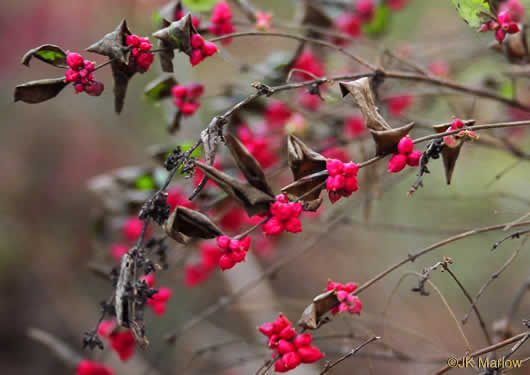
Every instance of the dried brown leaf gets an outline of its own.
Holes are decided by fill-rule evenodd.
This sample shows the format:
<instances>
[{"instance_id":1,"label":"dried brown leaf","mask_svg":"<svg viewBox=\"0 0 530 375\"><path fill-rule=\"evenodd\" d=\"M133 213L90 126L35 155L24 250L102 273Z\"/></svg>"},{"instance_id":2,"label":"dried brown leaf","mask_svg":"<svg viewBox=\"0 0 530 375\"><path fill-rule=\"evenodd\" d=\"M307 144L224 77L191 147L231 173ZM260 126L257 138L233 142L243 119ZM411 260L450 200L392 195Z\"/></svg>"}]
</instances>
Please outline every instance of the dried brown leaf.
<instances>
[{"instance_id":1,"label":"dried brown leaf","mask_svg":"<svg viewBox=\"0 0 530 375\"><path fill-rule=\"evenodd\" d=\"M188 14L179 20L171 23L168 26L168 21L164 22L165 27L159 30L153 34L154 37L166 43L166 48L172 50L176 49L190 56L192 52L191 41L191 36L198 31L196 31L192 24L191 14Z\"/></svg>"},{"instance_id":2,"label":"dried brown leaf","mask_svg":"<svg viewBox=\"0 0 530 375\"><path fill-rule=\"evenodd\" d=\"M195 165L209 178L216 182L220 188L237 201L245 210L250 217L268 211L269 205L275 201L275 197L260 190L245 182L241 181L218 170L211 166L196 160Z\"/></svg>"},{"instance_id":3,"label":"dried brown leaf","mask_svg":"<svg viewBox=\"0 0 530 375\"><path fill-rule=\"evenodd\" d=\"M326 313L330 311L333 307L337 306L339 302L336 296L335 290L330 290L315 297L312 303L308 306L307 306L298 322L298 325L306 329L316 329L324 322L323 318Z\"/></svg>"},{"instance_id":4,"label":"dried brown leaf","mask_svg":"<svg viewBox=\"0 0 530 375\"><path fill-rule=\"evenodd\" d=\"M131 34L130 30L128 29L126 20L124 18L115 30L105 35L103 38L86 49L87 51L92 52L109 57L110 58L118 61L125 65L129 62L127 60L128 50L129 50L126 44L126 37Z\"/></svg>"},{"instance_id":5,"label":"dried brown leaf","mask_svg":"<svg viewBox=\"0 0 530 375\"><path fill-rule=\"evenodd\" d=\"M230 151L233 158L237 166L251 185L260 190L272 196L274 195L266 179L265 174L258 161L254 157L238 139L231 134L224 135L225 143Z\"/></svg>"},{"instance_id":6,"label":"dried brown leaf","mask_svg":"<svg viewBox=\"0 0 530 375\"><path fill-rule=\"evenodd\" d=\"M164 224L163 227L167 234L179 242L183 242L183 235L193 238L211 239L223 234L221 230L205 215L197 211L180 206L177 206L173 212Z\"/></svg>"},{"instance_id":7,"label":"dried brown leaf","mask_svg":"<svg viewBox=\"0 0 530 375\"><path fill-rule=\"evenodd\" d=\"M14 102L21 101L33 104L42 102L53 98L61 92L68 83L64 81L64 77L61 78L47 79L32 81L16 86L14 93Z\"/></svg>"}]
</instances>

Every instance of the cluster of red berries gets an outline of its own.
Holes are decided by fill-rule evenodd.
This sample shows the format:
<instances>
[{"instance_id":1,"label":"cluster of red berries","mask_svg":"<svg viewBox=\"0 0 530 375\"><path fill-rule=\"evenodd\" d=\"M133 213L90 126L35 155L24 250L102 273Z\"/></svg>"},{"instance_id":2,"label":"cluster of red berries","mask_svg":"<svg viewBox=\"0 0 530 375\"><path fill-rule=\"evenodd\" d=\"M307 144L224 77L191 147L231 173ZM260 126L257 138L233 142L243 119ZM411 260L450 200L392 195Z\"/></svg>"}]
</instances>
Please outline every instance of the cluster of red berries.
<instances>
[{"instance_id":1,"label":"cluster of red berries","mask_svg":"<svg viewBox=\"0 0 530 375\"><path fill-rule=\"evenodd\" d=\"M490 21L481 25L479 32L485 32L490 30L495 32L495 36L496 40L500 43L504 40L507 34L514 34L520 31L520 29L517 22L513 21L509 13L505 11L501 11L497 16L497 21Z\"/></svg>"},{"instance_id":2,"label":"cluster of red berries","mask_svg":"<svg viewBox=\"0 0 530 375\"><path fill-rule=\"evenodd\" d=\"M119 262L124 254L127 253L130 247L129 245L137 240L141 235L144 226L144 222L135 216L130 216L124 223L121 228L123 237L125 242L116 243L111 246L110 250L111 256ZM151 235L151 229L149 226L144 236L148 239Z\"/></svg>"},{"instance_id":3,"label":"cluster of red berries","mask_svg":"<svg viewBox=\"0 0 530 375\"><path fill-rule=\"evenodd\" d=\"M414 103L414 99L413 96L406 94L397 95L391 96L386 99L386 103L389 111L394 117L398 117Z\"/></svg>"},{"instance_id":4,"label":"cluster of red berries","mask_svg":"<svg viewBox=\"0 0 530 375\"><path fill-rule=\"evenodd\" d=\"M192 66L195 66L205 59L207 57L209 57L218 52L217 47L213 42L205 41L201 35L197 33L192 35L191 40L192 53L190 57L190 62Z\"/></svg>"},{"instance_id":5,"label":"cluster of red berries","mask_svg":"<svg viewBox=\"0 0 530 375\"><path fill-rule=\"evenodd\" d=\"M295 72L293 76L301 80L307 80L314 79L314 77L322 77L326 75L325 65L318 59L313 51L309 49L305 49L298 57L293 66L293 69L299 70L301 72ZM307 72L311 74L303 73Z\"/></svg>"},{"instance_id":6,"label":"cluster of red berries","mask_svg":"<svg viewBox=\"0 0 530 375\"><path fill-rule=\"evenodd\" d=\"M231 21L232 17L232 13L229 6L226 2L223 1L218 3L213 10L211 17L211 23L208 29L213 35L220 36L230 34L234 32L235 28ZM232 39L225 39L220 42L226 44L231 43Z\"/></svg>"},{"instance_id":7,"label":"cluster of red berries","mask_svg":"<svg viewBox=\"0 0 530 375\"><path fill-rule=\"evenodd\" d=\"M177 85L173 86L171 92L174 98L174 103L177 108L179 108L181 113L185 116L189 116L193 114L197 111L200 106L199 98L204 92L204 86L199 83L191 83L185 86L183 85Z\"/></svg>"},{"instance_id":8,"label":"cluster of red berries","mask_svg":"<svg viewBox=\"0 0 530 375\"><path fill-rule=\"evenodd\" d=\"M154 54L150 52L152 46L148 38L143 37L139 37L136 35L128 35L126 39L126 45L131 47L131 56L129 62L131 68L136 72L141 73L145 73L153 62L154 60Z\"/></svg>"},{"instance_id":9,"label":"cluster of red berries","mask_svg":"<svg viewBox=\"0 0 530 375\"><path fill-rule=\"evenodd\" d=\"M68 53L66 60L69 67L65 75L65 82L72 82L76 93L85 92L89 95L94 96L100 96L104 89L103 83L94 80L93 72L95 67L94 62L86 60L78 53Z\"/></svg>"},{"instance_id":10,"label":"cluster of red berries","mask_svg":"<svg viewBox=\"0 0 530 375\"><path fill-rule=\"evenodd\" d=\"M452 122L451 126L446 130L448 132L457 130L462 129L464 128L464 124L462 120L455 118ZM443 137L443 140L446 145L450 147L456 145L455 137L451 135ZM475 132L468 130L462 130L462 131L456 134L456 136L462 136L466 135L470 138L472 139L478 136L476 136Z\"/></svg>"},{"instance_id":11,"label":"cluster of red berries","mask_svg":"<svg viewBox=\"0 0 530 375\"><path fill-rule=\"evenodd\" d=\"M253 134L248 126L240 125L238 128L238 138L259 163L262 168L266 169L274 165L278 162L278 158L275 152L273 151L271 138L261 134Z\"/></svg>"},{"instance_id":12,"label":"cluster of red berries","mask_svg":"<svg viewBox=\"0 0 530 375\"><path fill-rule=\"evenodd\" d=\"M267 103L265 108L264 117L267 125L273 128L282 128L292 115L292 110L283 102L279 100L272 100Z\"/></svg>"},{"instance_id":13,"label":"cluster of red berries","mask_svg":"<svg viewBox=\"0 0 530 375\"><path fill-rule=\"evenodd\" d=\"M524 16L525 12L525 11L524 7L520 1L521 0L506 0L500 5L499 10L499 12L507 12L510 16L512 20L516 22L520 22Z\"/></svg>"},{"instance_id":14,"label":"cluster of red berries","mask_svg":"<svg viewBox=\"0 0 530 375\"><path fill-rule=\"evenodd\" d=\"M183 10L177 7L175 11L174 20L177 21L181 19L185 16L185 14ZM198 17L192 16L192 24L195 29L198 30L200 26L200 18Z\"/></svg>"},{"instance_id":15,"label":"cluster of red berries","mask_svg":"<svg viewBox=\"0 0 530 375\"><path fill-rule=\"evenodd\" d=\"M352 11L347 12L340 15L335 19L335 27L339 30L353 38L358 38L362 36L362 30L364 25L373 21L376 10L376 0L357 0L352 10ZM395 11L399 10L405 6L408 0L387 0L386 2L390 9ZM343 45L347 44L347 40L337 37L332 39L338 45Z\"/></svg>"},{"instance_id":16,"label":"cluster of red berries","mask_svg":"<svg viewBox=\"0 0 530 375\"><path fill-rule=\"evenodd\" d=\"M196 207L194 203L188 199L183 190L179 186L175 186L168 190L168 194L166 199L167 203L170 207L170 213L178 206L182 206L190 209L194 209Z\"/></svg>"},{"instance_id":17,"label":"cluster of red berries","mask_svg":"<svg viewBox=\"0 0 530 375\"><path fill-rule=\"evenodd\" d=\"M358 297L351 294L357 289L357 283L352 282L345 284L337 283L339 282L328 281L328 283L326 291L335 290L337 299L341 303L337 306L334 307L329 311L334 315L341 312L348 312L352 314L360 314L362 308L362 304Z\"/></svg>"},{"instance_id":18,"label":"cluster of red berries","mask_svg":"<svg viewBox=\"0 0 530 375\"><path fill-rule=\"evenodd\" d=\"M269 210L270 219L266 223L262 225L263 232L268 235L279 235L285 231L293 233L298 233L302 231L301 222L299 218L302 212L302 205L299 203L289 202L286 195L278 195L275 202L271 206Z\"/></svg>"},{"instance_id":19,"label":"cluster of red berries","mask_svg":"<svg viewBox=\"0 0 530 375\"><path fill-rule=\"evenodd\" d=\"M114 375L114 371L109 368L102 365L96 362L84 359L79 362L79 363L76 369L75 375Z\"/></svg>"},{"instance_id":20,"label":"cluster of red berries","mask_svg":"<svg viewBox=\"0 0 530 375\"><path fill-rule=\"evenodd\" d=\"M347 137L352 139L357 138L365 134L367 131L363 117L359 115L353 115L346 118L344 124L344 133Z\"/></svg>"},{"instance_id":21,"label":"cluster of red berries","mask_svg":"<svg viewBox=\"0 0 530 375\"><path fill-rule=\"evenodd\" d=\"M397 147L398 153L393 155L388 164L388 171L391 173L395 173L399 172L404 169L407 164L412 167L418 166L422 153L419 151L413 151L414 144L408 135L400 140Z\"/></svg>"},{"instance_id":22,"label":"cluster of red berries","mask_svg":"<svg viewBox=\"0 0 530 375\"><path fill-rule=\"evenodd\" d=\"M219 266L222 271L230 269L236 264L244 261L251 242L251 237L247 235L240 240L236 239L230 239L229 237L222 235L224 236L218 236L216 240L218 245L221 250L222 254L219 259Z\"/></svg>"},{"instance_id":23,"label":"cluster of red berries","mask_svg":"<svg viewBox=\"0 0 530 375\"><path fill-rule=\"evenodd\" d=\"M104 320L99 324L98 331L98 335L108 340L112 348L118 355L121 361L125 362L131 358L135 351L136 342L130 330L123 330L117 327L117 324L115 320Z\"/></svg>"},{"instance_id":24,"label":"cluster of red berries","mask_svg":"<svg viewBox=\"0 0 530 375\"><path fill-rule=\"evenodd\" d=\"M157 288L157 293L147 300L147 304L151 307L155 315L160 316L164 315L166 308L167 303L171 297L172 293L171 289L166 287L161 288ZM149 288L153 288L155 281L155 276L151 273L141 279L146 283Z\"/></svg>"},{"instance_id":25,"label":"cluster of red berries","mask_svg":"<svg viewBox=\"0 0 530 375\"><path fill-rule=\"evenodd\" d=\"M326 167L329 175L326 181L326 190L328 190L329 198L332 203L334 203L342 197L349 197L354 192L358 190L357 174L359 169L358 165L354 163L344 163L337 159L331 159L326 162Z\"/></svg>"},{"instance_id":26,"label":"cluster of red berries","mask_svg":"<svg viewBox=\"0 0 530 375\"><path fill-rule=\"evenodd\" d=\"M200 258L200 262L193 264L187 264L185 267L185 277L184 282L187 287L194 287L205 281L213 270L218 266L221 255L221 252L216 244L204 241L199 244Z\"/></svg>"},{"instance_id":27,"label":"cluster of red berries","mask_svg":"<svg viewBox=\"0 0 530 375\"><path fill-rule=\"evenodd\" d=\"M257 329L268 338L268 346L273 352L273 359L278 358L275 363L275 372L286 372L295 368L302 363L310 364L319 360L324 356L317 347L311 345L312 341L312 337L310 333L297 334L289 320L280 314L274 322L265 323Z\"/></svg>"}]
</instances>

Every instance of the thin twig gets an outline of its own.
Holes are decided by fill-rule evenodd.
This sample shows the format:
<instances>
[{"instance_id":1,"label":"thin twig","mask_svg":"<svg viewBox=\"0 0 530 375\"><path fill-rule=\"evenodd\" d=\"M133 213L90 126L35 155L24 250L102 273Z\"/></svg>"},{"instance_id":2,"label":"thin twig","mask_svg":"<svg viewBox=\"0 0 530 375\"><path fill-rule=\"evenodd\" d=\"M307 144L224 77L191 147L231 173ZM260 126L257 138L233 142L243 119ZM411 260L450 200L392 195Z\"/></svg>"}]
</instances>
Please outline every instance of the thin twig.
<instances>
[{"instance_id":1,"label":"thin twig","mask_svg":"<svg viewBox=\"0 0 530 375\"><path fill-rule=\"evenodd\" d=\"M361 350L366 346L373 342L378 340L382 338L378 336L374 336L363 343L357 347L351 350L351 351L332 363L327 363L324 369L320 374L320 375L324 375L325 374L334 367L350 357L354 356Z\"/></svg>"}]
</instances>

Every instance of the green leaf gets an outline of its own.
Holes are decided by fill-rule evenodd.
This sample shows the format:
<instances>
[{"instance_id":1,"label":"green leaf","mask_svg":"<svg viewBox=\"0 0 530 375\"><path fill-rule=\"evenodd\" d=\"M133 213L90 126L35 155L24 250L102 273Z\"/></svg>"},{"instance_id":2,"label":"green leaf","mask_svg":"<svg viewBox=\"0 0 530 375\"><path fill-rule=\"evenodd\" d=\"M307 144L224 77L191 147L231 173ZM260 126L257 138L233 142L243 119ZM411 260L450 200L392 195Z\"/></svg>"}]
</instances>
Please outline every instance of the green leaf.
<instances>
[{"instance_id":1,"label":"green leaf","mask_svg":"<svg viewBox=\"0 0 530 375\"><path fill-rule=\"evenodd\" d=\"M153 25L157 28L159 28L162 23L162 18L160 13L158 10L153 13L152 18Z\"/></svg>"},{"instance_id":2,"label":"green leaf","mask_svg":"<svg viewBox=\"0 0 530 375\"><path fill-rule=\"evenodd\" d=\"M458 12L460 16L470 27L477 28L484 22L484 16L489 15L493 16L491 13L489 4L487 0L452 0L452 1Z\"/></svg>"},{"instance_id":3,"label":"green leaf","mask_svg":"<svg viewBox=\"0 0 530 375\"><path fill-rule=\"evenodd\" d=\"M34 57L42 61L55 66L63 68L68 68L66 61L66 52L60 47L55 45L47 44L30 50L26 53L22 59L22 64L29 66L30 64L30 60Z\"/></svg>"},{"instance_id":4,"label":"green leaf","mask_svg":"<svg viewBox=\"0 0 530 375\"><path fill-rule=\"evenodd\" d=\"M202 147L198 147L192 152L190 156L197 159L200 159L202 155ZM182 144L180 145L182 153L183 152L185 152L190 149L193 145L192 143L188 143L186 144ZM181 166L178 170L178 174L182 174L182 168Z\"/></svg>"},{"instance_id":5,"label":"green leaf","mask_svg":"<svg viewBox=\"0 0 530 375\"><path fill-rule=\"evenodd\" d=\"M507 98L508 99L513 99L514 97L514 87L511 81L505 81L499 89L499 94Z\"/></svg>"},{"instance_id":6,"label":"green leaf","mask_svg":"<svg viewBox=\"0 0 530 375\"><path fill-rule=\"evenodd\" d=\"M136 189L143 191L154 190L156 186L154 179L149 175L143 175L136 180L135 185Z\"/></svg>"},{"instance_id":7,"label":"green leaf","mask_svg":"<svg viewBox=\"0 0 530 375\"><path fill-rule=\"evenodd\" d=\"M363 25L363 31L365 34L372 35L383 33L388 27L390 23L390 19L391 13L389 8L385 4L381 4L376 7L373 19L370 23Z\"/></svg>"},{"instance_id":8,"label":"green leaf","mask_svg":"<svg viewBox=\"0 0 530 375\"><path fill-rule=\"evenodd\" d=\"M183 2L191 11L196 12L206 12L212 10L215 5L218 1L219 0L182 0L182 4Z\"/></svg>"},{"instance_id":9,"label":"green leaf","mask_svg":"<svg viewBox=\"0 0 530 375\"><path fill-rule=\"evenodd\" d=\"M177 82L172 75L168 74L162 74L162 75L147 85L144 91L145 96L149 99L156 101L166 98L171 96L171 90L173 86L177 85Z\"/></svg>"}]
</instances>

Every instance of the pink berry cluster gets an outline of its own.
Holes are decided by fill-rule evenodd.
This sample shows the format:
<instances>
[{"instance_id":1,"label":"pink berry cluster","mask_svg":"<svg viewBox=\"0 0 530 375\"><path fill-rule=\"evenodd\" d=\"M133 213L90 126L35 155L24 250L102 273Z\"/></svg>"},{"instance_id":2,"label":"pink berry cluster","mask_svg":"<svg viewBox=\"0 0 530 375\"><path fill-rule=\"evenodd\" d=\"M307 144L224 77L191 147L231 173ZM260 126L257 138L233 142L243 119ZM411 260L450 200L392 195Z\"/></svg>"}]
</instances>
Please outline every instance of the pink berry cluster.
<instances>
[{"instance_id":1,"label":"pink berry cluster","mask_svg":"<svg viewBox=\"0 0 530 375\"><path fill-rule=\"evenodd\" d=\"M274 322L265 323L257 329L268 338L268 346L273 352L272 359L277 359L275 363L275 372L286 372L295 368L302 363L310 364L319 360L324 356L317 347L311 345L312 341L312 337L310 333L297 334L291 323L287 318L280 314Z\"/></svg>"},{"instance_id":2,"label":"pink berry cluster","mask_svg":"<svg viewBox=\"0 0 530 375\"><path fill-rule=\"evenodd\" d=\"M499 12L504 12L508 13L512 20L516 22L520 22L524 16L525 12L524 6L522 4L520 0L505 0L500 6L499 8Z\"/></svg>"},{"instance_id":3,"label":"pink berry cluster","mask_svg":"<svg viewBox=\"0 0 530 375\"><path fill-rule=\"evenodd\" d=\"M407 164L412 167L415 167L419 165L419 161L422 155L421 151L413 151L414 144L408 135L400 139L397 147L398 153L393 155L389 161L388 166L388 171L391 173L395 173L399 172L404 169Z\"/></svg>"},{"instance_id":4,"label":"pink berry cluster","mask_svg":"<svg viewBox=\"0 0 530 375\"><path fill-rule=\"evenodd\" d=\"M455 118L452 122L451 126L446 130L448 132L457 130L462 129L464 128L464 124L462 120ZM456 145L456 141L454 136L450 135L443 137L443 139L444 143L450 147ZM459 136L467 136L467 137L472 139L478 136L476 136L475 132L468 130L463 130L455 135L458 137Z\"/></svg>"},{"instance_id":5,"label":"pink berry cluster","mask_svg":"<svg viewBox=\"0 0 530 375\"><path fill-rule=\"evenodd\" d=\"M114 371L110 369L99 363L84 359L79 362L79 363L76 369L75 375L114 375Z\"/></svg>"},{"instance_id":6,"label":"pink berry cluster","mask_svg":"<svg viewBox=\"0 0 530 375\"><path fill-rule=\"evenodd\" d=\"M211 23L208 29L213 35L220 36L230 34L234 32L235 28L231 21L232 17L232 13L227 2L222 1L217 4L213 10L211 17ZM232 43L232 39L225 39L220 42L226 44Z\"/></svg>"},{"instance_id":7,"label":"pink berry cluster","mask_svg":"<svg viewBox=\"0 0 530 375\"><path fill-rule=\"evenodd\" d=\"M358 38L362 36L362 32L363 26L373 21L376 11L377 0L357 0L354 5L352 10L339 15L335 20L334 26L342 32L353 38ZM385 2L391 10L397 11L403 8L409 0L387 0ZM339 45L344 45L348 42L342 38L338 37L334 38L334 42Z\"/></svg>"},{"instance_id":8,"label":"pink berry cluster","mask_svg":"<svg viewBox=\"0 0 530 375\"><path fill-rule=\"evenodd\" d=\"M154 60L154 54L150 52L152 46L148 38L143 37L139 37L136 35L128 35L126 39L126 45L131 47L131 55L129 64L136 72L141 73L145 73L153 62Z\"/></svg>"},{"instance_id":9,"label":"pink berry cluster","mask_svg":"<svg viewBox=\"0 0 530 375\"><path fill-rule=\"evenodd\" d=\"M357 283L352 282L345 284L337 283L339 282L328 281L328 283L326 291L335 290L336 292L336 296L340 303L338 306L333 307L330 311L333 315L342 312L348 312L351 314L360 314L362 308L362 304L358 297L351 294L357 289Z\"/></svg>"},{"instance_id":10,"label":"pink berry cluster","mask_svg":"<svg viewBox=\"0 0 530 375\"><path fill-rule=\"evenodd\" d=\"M124 222L121 228L123 238L123 242L119 242L112 245L110 249L110 255L114 258L119 262L124 254L128 252L129 249L132 245L140 236L144 226L144 222L135 216L131 216ZM151 235L151 227L148 227L147 232L146 230L145 238L149 238Z\"/></svg>"},{"instance_id":11,"label":"pink berry cluster","mask_svg":"<svg viewBox=\"0 0 530 375\"><path fill-rule=\"evenodd\" d=\"M301 222L299 218L302 212L302 205L299 203L289 202L286 195L278 195L275 202L271 206L269 210L270 219L266 223L262 225L262 229L265 234L274 236L282 233L285 231L293 233L297 233L302 231Z\"/></svg>"},{"instance_id":12,"label":"pink berry cluster","mask_svg":"<svg viewBox=\"0 0 530 375\"><path fill-rule=\"evenodd\" d=\"M326 167L329 175L326 181L326 190L328 190L329 198L332 203L334 203L342 197L349 197L354 192L358 190L358 185L357 176L359 168L357 164L351 162L349 163L344 163L337 159L329 159L326 164Z\"/></svg>"},{"instance_id":13,"label":"pink berry cluster","mask_svg":"<svg viewBox=\"0 0 530 375\"><path fill-rule=\"evenodd\" d=\"M204 94L204 86L199 83L191 83L185 86L183 85L177 85L173 86L171 91L174 98L174 103L177 108L179 108L182 115L187 116L191 116L197 111L200 106L200 102L197 100Z\"/></svg>"},{"instance_id":14,"label":"pink berry cluster","mask_svg":"<svg viewBox=\"0 0 530 375\"><path fill-rule=\"evenodd\" d=\"M166 199L167 203L170 207L170 213L178 206L182 206L187 208L192 209L196 208L196 206L193 202L189 200L180 186L175 186L168 190L168 195Z\"/></svg>"},{"instance_id":15,"label":"pink berry cluster","mask_svg":"<svg viewBox=\"0 0 530 375\"><path fill-rule=\"evenodd\" d=\"M65 82L72 82L76 93L85 92L91 96L100 96L104 89L103 83L94 80L93 72L95 67L94 62L86 60L78 53L68 53L66 60L69 67L65 75Z\"/></svg>"},{"instance_id":16,"label":"pink berry cluster","mask_svg":"<svg viewBox=\"0 0 530 375\"><path fill-rule=\"evenodd\" d=\"M117 327L117 324L115 320L103 320L98 327L98 335L108 340L112 348L118 355L121 361L125 362L131 358L135 351L136 342L130 330L123 330Z\"/></svg>"},{"instance_id":17,"label":"pink berry cluster","mask_svg":"<svg viewBox=\"0 0 530 375\"><path fill-rule=\"evenodd\" d=\"M218 266L220 258L222 254L218 246L213 243L204 241L199 244L200 260L199 262L194 264L190 263L185 266L185 276L184 281L186 286L192 288L207 280L212 271Z\"/></svg>"},{"instance_id":18,"label":"pink berry cluster","mask_svg":"<svg viewBox=\"0 0 530 375\"><path fill-rule=\"evenodd\" d=\"M300 72L295 72L292 76L301 80L309 80L315 77L322 77L326 75L325 65L318 59L316 55L313 51L309 49L305 49L300 55L295 62L292 68L302 71ZM303 72L305 72L312 74L310 75Z\"/></svg>"},{"instance_id":19,"label":"pink berry cluster","mask_svg":"<svg viewBox=\"0 0 530 375\"><path fill-rule=\"evenodd\" d=\"M344 124L344 132L345 136L351 139L357 138L367 133L367 129L363 117L359 115L353 115L346 118Z\"/></svg>"},{"instance_id":20,"label":"pink berry cluster","mask_svg":"<svg viewBox=\"0 0 530 375\"><path fill-rule=\"evenodd\" d=\"M201 35L196 33L191 36L191 42L192 52L190 58L190 62L192 66L196 66L206 58L211 56L218 52L217 47L213 42L205 41Z\"/></svg>"},{"instance_id":21,"label":"pink berry cluster","mask_svg":"<svg viewBox=\"0 0 530 375\"><path fill-rule=\"evenodd\" d=\"M497 21L490 21L481 25L480 32L485 32L490 30L495 32L495 37L498 42L502 43L505 38L507 34L514 34L520 31L518 24L514 21L509 13L505 11L501 11L497 16Z\"/></svg>"},{"instance_id":22,"label":"pink berry cluster","mask_svg":"<svg viewBox=\"0 0 530 375\"><path fill-rule=\"evenodd\" d=\"M166 311L167 303L171 297L172 293L172 289L165 287L157 288L157 293L147 300L147 304L152 308L154 314L158 316L164 315ZM145 282L149 288L153 288L155 283L155 276L151 273L141 278Z\"/></svg>"},{"instance_id":23,"label":"pink berry cluster","mask_svg":"<svg viewBox=\"0 0 530 375\"><path fill-rule=\"evenodd\" d=\"M406 94L397 95L389 96L386 101L387 106L390 113L395 117L401 116L403 112L407 110L414 102L413 96Z\"/></svg>"},{"instance_id":24,"label":"pink berry cluster","mask_svg":"<svg viewBox=\"0 0 530 375\"><path fill-rule=\"evenodd\" d=\"M267 103L265 108L264 117L267 125L273 128L277 128L282 129L286 122L288 121L292 114L292 111L287 104L279 100L272 100Z\"/></svg>"},{"instance_id":25,"label":"pink berry cluster","mask_svg":"<svg viewBox=\"0 0 530 375\"><path fill-rule=\"evenodd\" d=\"M217 237L217 244L221 250L222 254L219 259L219 266L222 271L230 269L236 264L244 261L251 242L251 237L247 235L240 240L236 239L231 239L225 235Z\"/></svg>"},{"instance_id":26,"label":"pink berry cluster","mask_svg":"<svg viewBox=\"0 0 530 375\"><path fill-rule=\"evenodd\" d=\"M238 138L259 163L262 168L266 169L274 165L278 162L278 158L276 154L273 150L271 137L268 137L262 134L253 134L249 128L249 127L243 124L238 127Z\"/></svg>"}]
</instances>

